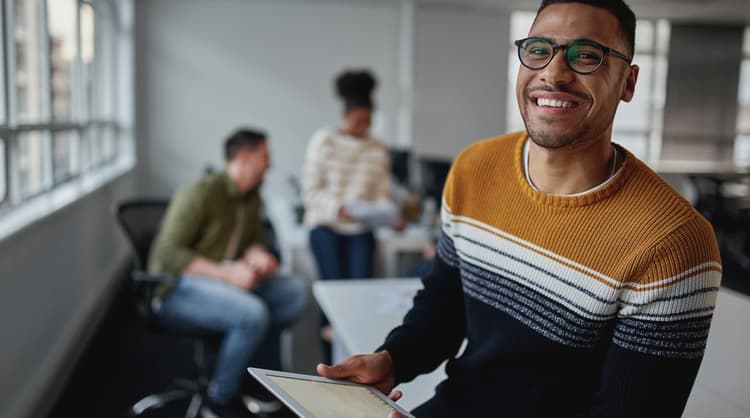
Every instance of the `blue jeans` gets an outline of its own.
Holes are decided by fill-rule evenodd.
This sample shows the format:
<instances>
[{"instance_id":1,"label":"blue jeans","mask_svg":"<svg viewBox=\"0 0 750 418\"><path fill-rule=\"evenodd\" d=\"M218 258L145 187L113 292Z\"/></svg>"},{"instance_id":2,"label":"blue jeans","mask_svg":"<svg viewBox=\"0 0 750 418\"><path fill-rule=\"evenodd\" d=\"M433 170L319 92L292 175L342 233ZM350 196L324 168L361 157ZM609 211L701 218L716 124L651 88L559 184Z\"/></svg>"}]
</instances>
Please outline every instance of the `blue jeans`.
<instances>
[{"instance_id":1,"label":"blue jeans","mask_svg":"<svg viewBox=\"0 0 750 418\"><path fill-rule=\"evenodd\" d=\"M311 230L309 238L310 246L318 268L319 277L323 280L338 279L371 278L373 273L375 242L374 234L370 231L353 235L340 234L328 227L320 226ZM321 338L320 342L324 363L331 364L332 359L332 348L330 343ZM320 322L321 328L329 324L329 320L321 313Z\"/></svg>"},{"instance_id":2,"label":"blue jeans","mask_svg":"<svg viewBox=\"0 0 750 418\"><path fill-rule=\"evenodd\" d=\"M340 234L328 227L320 226L311 230L309 239L311 248L318 268L319 276L322 280L332 279L369 278L373 276L375 241L374 234L370 231L352 235Z\"/></svg>"},{"instance_id":3,"label":"blue jeans","mask_svg":"<svg viewBox=\"0 0 750 418\"><path fill-rule=\"evenodd\" d=\"M308 301L309 291L306 281L300 278L268 277L254 291L247 291L215 279L192 276L183 276L169 294L161 302L156 312L164 325L180 328L214 331L224 334L219 351L212 381L209 390L209 395L215 402L224 403L238 395L242 379L255 356L267 362L262 367L280 369L279 337L282 330L292 324L302 313Z\"/></svg>"}]
</instances>

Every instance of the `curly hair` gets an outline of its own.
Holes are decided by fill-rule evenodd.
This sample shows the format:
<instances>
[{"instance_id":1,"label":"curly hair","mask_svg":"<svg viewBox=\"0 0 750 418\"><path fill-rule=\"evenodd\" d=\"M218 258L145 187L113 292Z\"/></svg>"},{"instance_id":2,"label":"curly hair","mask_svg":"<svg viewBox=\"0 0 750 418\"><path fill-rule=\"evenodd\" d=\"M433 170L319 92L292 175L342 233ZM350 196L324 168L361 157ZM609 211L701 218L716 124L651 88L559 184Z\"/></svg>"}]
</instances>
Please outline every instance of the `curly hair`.
<instances>
[{"instance_id":1,"label":"curly hair","mask_svg":"<svg viewBox=\"0 0 750 418\"><path fill-rule=\"evenodd\" d=\"M336 94L344 101L344 108L346 112L359 108L373 108L372 93L377 86L377 82L373 74L369 70L363 69L361 70L345 70L336 77L335 84Z\"/></svg>"}]
</instances>

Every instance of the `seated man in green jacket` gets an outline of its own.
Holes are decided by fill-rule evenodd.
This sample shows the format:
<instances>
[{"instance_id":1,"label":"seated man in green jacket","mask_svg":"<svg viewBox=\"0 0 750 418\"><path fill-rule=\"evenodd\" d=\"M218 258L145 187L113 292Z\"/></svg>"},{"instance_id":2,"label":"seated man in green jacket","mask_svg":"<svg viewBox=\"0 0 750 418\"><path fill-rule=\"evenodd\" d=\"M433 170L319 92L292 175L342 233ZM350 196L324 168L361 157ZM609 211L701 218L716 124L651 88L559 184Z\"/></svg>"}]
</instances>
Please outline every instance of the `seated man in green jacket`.
<instances>
[{"instance_id":1,"label":"seated man in green jacket","mask_svg":"<svg viewBox=\"0 0 750 418\"><path fill-rule=\"evenodd\" d=\"M158 290L160 296L155 302L156 313L164 323L215 331L224 333L208 395L211 402L219 406L236 403L245 371L253 358L268 357L258 366L280 369L278 342L280 332L302 314L307 301L309 292L304 279L277 276L278 259L265 248L261 211L260 185L269 166L269 153L265 133L244 129L233 133L225 142L226 170L206 177L179 190L172 199L149 257L149 271L170 273L180 278L173 287Z\"/></svg>"}]
</instances>

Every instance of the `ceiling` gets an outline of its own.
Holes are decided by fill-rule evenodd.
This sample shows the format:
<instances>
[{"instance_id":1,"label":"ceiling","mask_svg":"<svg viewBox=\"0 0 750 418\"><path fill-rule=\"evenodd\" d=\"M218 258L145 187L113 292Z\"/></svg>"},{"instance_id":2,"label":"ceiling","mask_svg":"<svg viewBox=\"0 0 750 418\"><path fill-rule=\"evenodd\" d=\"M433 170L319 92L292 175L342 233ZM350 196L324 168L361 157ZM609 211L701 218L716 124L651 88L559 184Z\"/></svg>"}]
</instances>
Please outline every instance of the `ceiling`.
<instances>
[{"instance_id":1,"label":"ceiling","mask_svg":"<svg viewBox=\"0 0 750 418\"><path fill-rule=\"evenodd\" d=\"M625 0L639 18L665 18L675 21L685 21L705 23L736 23L750 25L750 0ZM439 5L455 7L486 8L509 10L536 10L540 2L539 0L415 0L418 4L433 5Z\"/></svg>"}]
</instances>

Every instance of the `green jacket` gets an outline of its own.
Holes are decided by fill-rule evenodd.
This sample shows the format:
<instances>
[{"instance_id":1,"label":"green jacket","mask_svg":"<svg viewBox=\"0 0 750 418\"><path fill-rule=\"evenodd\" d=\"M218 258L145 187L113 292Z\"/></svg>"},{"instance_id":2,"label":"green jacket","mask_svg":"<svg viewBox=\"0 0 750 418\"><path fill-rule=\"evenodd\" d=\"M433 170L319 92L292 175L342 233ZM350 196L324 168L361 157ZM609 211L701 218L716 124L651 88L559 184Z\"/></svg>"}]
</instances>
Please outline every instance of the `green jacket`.
<instances>
[{"instance_id":1,"label":"green jacket","mask_svg":"<svg viewBox=\"0 0 750 418\"><path fill-rule=\"evenodd\" d=\"M181 276L186 266L198 255L217 262L223 261L240 206L244 204L244 226L235 254L230 255L228 259L238 259L250 245L263 244L263 230L261 216L261 201L258 189L254 189L243 196L238 192L226 172L209 175L200 180L177 191L172 200L163 219L159 232L150 251L148 270L153 273L168 273L177 277Z\"/></svg>"}]
</instances>

